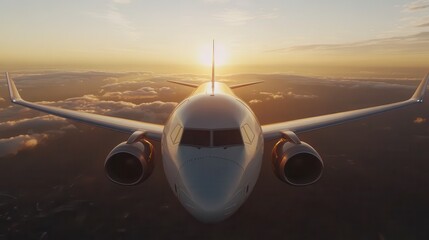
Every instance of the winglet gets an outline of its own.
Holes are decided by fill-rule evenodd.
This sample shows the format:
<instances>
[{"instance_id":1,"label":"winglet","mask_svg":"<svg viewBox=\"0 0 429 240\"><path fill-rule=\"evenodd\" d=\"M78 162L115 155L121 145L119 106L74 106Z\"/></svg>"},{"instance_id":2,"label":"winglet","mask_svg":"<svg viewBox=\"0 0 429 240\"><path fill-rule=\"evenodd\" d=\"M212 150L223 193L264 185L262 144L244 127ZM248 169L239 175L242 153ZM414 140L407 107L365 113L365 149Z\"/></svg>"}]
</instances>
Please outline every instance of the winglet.
<instances>
[{"instance_id":1,"label":"winglet","mask_svg":"<svg viewBox=\"0 0 429 240\"><path fill-rule=\"evenodd\" d=\"M424 77L411 98L411 100L414 100L418 102L423 102L424 95L426 90L429 79L429 72L428 72L425 77Z\"/></svg>"},{"instance_id":2,"label":"winglet","mask_svg":"<svg viewBox=\"0 0 429 240\"><path fill-rule=\"evenodd\" d=\"M7 71L5 74L7 80L11 101L15 103L16 102L22 100L22 99L16 87L14 82L9 78L9 75Z\"/></svg>"}]
</instances>

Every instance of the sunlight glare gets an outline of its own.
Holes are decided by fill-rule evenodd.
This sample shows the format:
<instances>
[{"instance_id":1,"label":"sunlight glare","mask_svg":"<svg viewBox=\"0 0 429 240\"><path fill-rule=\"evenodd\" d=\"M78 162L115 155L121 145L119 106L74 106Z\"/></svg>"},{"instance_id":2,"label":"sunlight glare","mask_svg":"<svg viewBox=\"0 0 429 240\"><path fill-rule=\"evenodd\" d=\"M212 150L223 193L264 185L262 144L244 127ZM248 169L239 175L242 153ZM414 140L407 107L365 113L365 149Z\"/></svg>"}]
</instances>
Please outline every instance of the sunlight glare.
<instances>
[{"instance_id":1,"label":"sunlight glare","mask_svg":"<svg viewBox=\"0 0 429 240\"><path fill-rule=\"evenodd\" d=\"M211 66L212 62L212 45L206 44L208 45L202 46L199 50L199 57L200 63L206 66ZM215 43L215 65L217 66L221 66L226 64L228 56L228 54L224 46Z\"/></svg>"}]
</instances>

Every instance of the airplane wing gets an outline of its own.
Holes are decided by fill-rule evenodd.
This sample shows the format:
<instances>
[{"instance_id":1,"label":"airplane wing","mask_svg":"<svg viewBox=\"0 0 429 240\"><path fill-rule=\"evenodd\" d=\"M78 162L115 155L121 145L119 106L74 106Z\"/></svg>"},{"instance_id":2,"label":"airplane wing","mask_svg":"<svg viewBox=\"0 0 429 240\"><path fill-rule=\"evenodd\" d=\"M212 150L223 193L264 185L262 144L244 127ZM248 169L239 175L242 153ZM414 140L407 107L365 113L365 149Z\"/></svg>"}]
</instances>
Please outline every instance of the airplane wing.
<instances>
[{"instance_id":1,"label":"airplane wing","mask_svg":"<svg viewBox=\"0 0 429 240\"><path fill-rule=\"evenodd\" d=\"M234 89L243 87L257 84L262 83L264 82L262 81L253 81L255 82L251 82L240 84L238 84L230 86L229 85L230 89Z\"/></svg>"},{"instance_id":2,"label":"airplane wing","mask_svg":"<svg viewBox=\"0 0 429 240\"><path fill-rule=\"evenodd\" d=\"M9 89L10 97L13 103L61 117L97 126L108 128L117 131L128 133L132 133L136 131L141 131L145 132L145 136L151 139L159 141L161 138L164 126L160 125L137 121L102 115L95 114L78 111L69 110L61 108L49 106L44 105L26 101L22 99L16 87L14 82L9 77L8 73L6 73L6 77Z\"/></svg>"},{"instance_id":3,"label":"airplane wing","mask_svg":"<svg viewBox=\"0 0 429 240\"><path fill-rule=\"evenodd\" d=\"M349 111L336 113L301 119L265 125L262 126L263 135L265 140L277 139L283 136L282 132L291 131L297 133L304 132L344 123L350 121L360 119L372 115L396 109L404 107L413 104L422 102L429 78L429 72L422 80L414 93L410 99L403 101L384 105Z\"/></svg>"}]
</instances>

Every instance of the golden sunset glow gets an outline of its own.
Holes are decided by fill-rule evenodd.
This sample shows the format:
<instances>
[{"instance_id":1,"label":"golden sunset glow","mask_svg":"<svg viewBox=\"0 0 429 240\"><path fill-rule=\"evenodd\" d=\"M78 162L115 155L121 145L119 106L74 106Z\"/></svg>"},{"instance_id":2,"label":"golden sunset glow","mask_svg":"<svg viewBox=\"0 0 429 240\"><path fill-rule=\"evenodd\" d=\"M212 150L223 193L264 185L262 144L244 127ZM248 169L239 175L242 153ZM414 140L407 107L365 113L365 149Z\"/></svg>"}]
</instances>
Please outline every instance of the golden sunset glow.
<instances>
[{"instance_id":1,"label":"golden sunset glow","mask_svg":"<svg viewBox=\"0 0 429 240\"><path fill-rule=\"evenodd\" d=\"M127 0L54 2L42 0L36 2L2 1L0 5L2 37L1 41L0 70L55 69L78 69L131 70L166 72L204 72L211 63L211 41L215 38L216 50L216 65L222 67L224 73L245 72L289 72L315 74L335 74L339 71L356 73L371 72L423 74L427 70L429 59L429 8L425 1L405 1L395 0L376 4L369 0L350 2L335 0L325 3L313 3L300 1L288 2L277 0L240 2L220 0L172 1L167 9L161 2Z\"/></svg>"},{"instance_id":2,"label":"golden sunset glow","mask_svg":"<svg viewBox=\"0 0 429 240\"><path fill-rule=\"evenodd\" d=\"M228 54L225 48L222 44L216 44L215 42L215 53L214 51L215 59L215 65L218 66L223 66L227 64L228 64ZM201 48L199 52L200 59L200 63L206 66L211 66L212 62L212 46L210 45L206 45L202 47Z\"/></svg>"}]
</instances>

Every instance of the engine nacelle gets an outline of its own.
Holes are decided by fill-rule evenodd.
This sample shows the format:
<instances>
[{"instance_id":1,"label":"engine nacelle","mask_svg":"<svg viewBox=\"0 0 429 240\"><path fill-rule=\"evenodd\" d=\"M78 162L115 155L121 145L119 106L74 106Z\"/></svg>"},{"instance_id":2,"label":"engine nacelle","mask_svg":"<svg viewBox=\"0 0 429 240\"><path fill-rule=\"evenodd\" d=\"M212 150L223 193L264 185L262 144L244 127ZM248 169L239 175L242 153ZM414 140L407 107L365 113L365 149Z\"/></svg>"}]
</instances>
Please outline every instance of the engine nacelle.
<instances>
[{"instance_id":1,"label":"engine nacelle","mask_svg":"<svg viewBox=\"0 0 429 240\"><path fill-rule=\"evenodd\" d=\"M136 185L144 181L151 175L153 168L153 145L149 142L143 139L142 140L130 144L126 142L123 142L116 146L108 155L105 161L105 169L107 177L113 182L122 185L129 186Z\"/></svg>"},{"instance_id":2,"label":"engine nacelle","mask_svg":"<svg viewBox=\"0 0 429 240\"><path fill-rule=\"evenodd\" d=\"M273 170L279 179L289 184L296 186L305 186L314 183L319 180L322 174L324 165L322 159L315 149L308 144L302 141L298 144L281 139L274 147L272 153L272 158Z\"/></svg>"}]
</instances>

